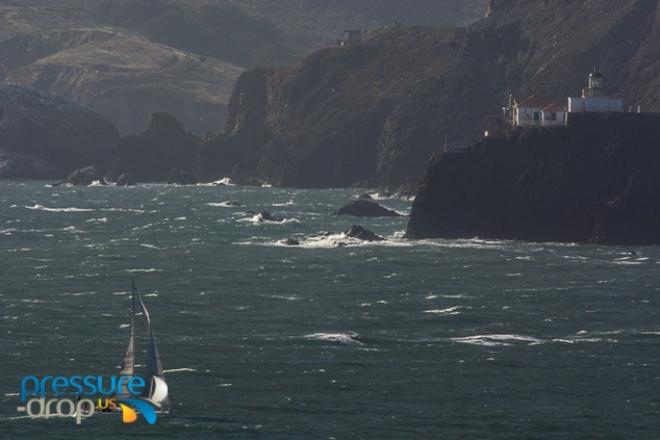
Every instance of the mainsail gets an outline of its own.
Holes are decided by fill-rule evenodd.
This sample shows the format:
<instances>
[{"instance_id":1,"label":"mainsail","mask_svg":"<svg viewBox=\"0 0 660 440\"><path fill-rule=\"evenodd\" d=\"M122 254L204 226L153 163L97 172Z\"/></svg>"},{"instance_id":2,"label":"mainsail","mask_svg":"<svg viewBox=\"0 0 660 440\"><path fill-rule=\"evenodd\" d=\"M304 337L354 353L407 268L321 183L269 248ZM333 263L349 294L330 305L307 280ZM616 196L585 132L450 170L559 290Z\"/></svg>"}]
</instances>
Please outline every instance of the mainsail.
<instances>
[{"instance_id":1,"label":"mainsail","mask_svg":"<svg viewBox=\"0 0 660 440\"><path fill-rule=\"evenodd\" d=\"M146 386L143 396L148 399L162 411L167 411L169 407L168 386L165 380L161 361L153 333L149 313L140 295L138 295L138 300L146 321L147 329L149 336L149 344L145 378Z\"/></svg>"},{"instance_id":2,"label":"mainsail","mask_svg":"<svg viewBox=\"0 0 660 440\"><path fill-rule=\"evenodd\" d=\"M136 291L134 280L132 283L132 305L131 309L128 347L119 372L120 376L126 376L131 377L135 375L135 329L136 297L146 321L149 338L148 357L146 367L145 383L146 385L142 397L148 400L157 407L160 412L165 412L169 411L169 407L168 386L165 380L162 365L153 334L150 317L147 309L140 295ZM124 399L134 397L129 393L126 385L126 381L123 381L121 390L116 396L117 399Z\"/></svg>"},{"instance_id":3,"label":"mainsail","mask_svg":"<svg viewBox=\"0 0 660 440\"><path fill-rule=\"evenodd\" d=\"M132 307L130 316L129 335L127 350L121 366L120 373L119 371L120 376L127 376L131 377L134 375L135 361L135 352L134 348L135 336L135 300L136 290L134 280L132 283ZM122 385L122 388L120 392L117 396L119 398L131 397L125 385Z\"/></svg>"}]
</instances>

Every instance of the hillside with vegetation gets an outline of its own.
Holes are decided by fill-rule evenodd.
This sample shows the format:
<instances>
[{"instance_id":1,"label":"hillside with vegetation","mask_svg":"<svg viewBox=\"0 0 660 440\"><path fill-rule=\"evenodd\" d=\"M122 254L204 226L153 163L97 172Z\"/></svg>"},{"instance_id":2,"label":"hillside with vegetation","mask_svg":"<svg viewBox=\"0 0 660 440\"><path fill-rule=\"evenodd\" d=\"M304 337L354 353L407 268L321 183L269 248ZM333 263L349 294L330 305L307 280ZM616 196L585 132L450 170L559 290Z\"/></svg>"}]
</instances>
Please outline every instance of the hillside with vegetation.
<instances>
[{"instance_id":1,"label":"hillside with vegetation","mask_svg":"<svg viewBox=\"0 0 660 440\"><path fill-rule=\"evenodd\" d=\"M227 117L227 107L234 82L244 69L260 65L281 65L295 62L312 50L334 43L340 30L346 28L370 28L397 21L439 23L467 23L483 16L485 0L418 1L415 7L402 8L399 1L387 0L374 7L372 0L321 2L306 0L265 1L247 0L5 0L0 6L0 79L31 85L43 91L63 96L95 109L112 121L123 134L139 132L148 122L152 112L169 112L197 134L221 130Z\"/></svg>"}]
</instances>

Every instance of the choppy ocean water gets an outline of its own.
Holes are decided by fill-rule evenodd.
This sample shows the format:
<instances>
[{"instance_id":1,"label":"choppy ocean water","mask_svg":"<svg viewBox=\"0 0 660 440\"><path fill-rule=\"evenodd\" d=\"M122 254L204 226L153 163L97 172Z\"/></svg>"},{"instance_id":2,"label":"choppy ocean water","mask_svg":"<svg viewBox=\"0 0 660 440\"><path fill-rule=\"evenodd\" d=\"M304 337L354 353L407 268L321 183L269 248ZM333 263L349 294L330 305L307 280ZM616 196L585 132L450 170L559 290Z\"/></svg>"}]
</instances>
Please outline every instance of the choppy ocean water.
<instances>
[{"instance_id":1,"label":"choppy ocean water","mask_svg":"<svg viewBox=\"0 0 660 440\"><path fill-rule=\"evenodd\" d=\"M128 188L49 188L42 182L0 182L0 439L132 438L399 439L416 438L473 439L658 438L660 434L660 322L659 311L660 249L528 243L491 240L435 240L408 242L400 238L407 219L356 219L329 215L361 191L153 185ZM29 374L114 374L126 348L130 278L134 278L150 309L170 389L173 411L153 425L123 426L116 416L96 416L77 426L70 419L30 420L17 413L19 378ZM384 243L360 244L336 234L356 222L388 238ZM282 222L260 222L249 211L267 211L285 218ZM382 200L383 205L406 213L411 207L407 200ZM301 240L301 247L284 247L277 242L290 237ZM324 230L331 236L314 236Z\"/></svg>"}]
</instances>

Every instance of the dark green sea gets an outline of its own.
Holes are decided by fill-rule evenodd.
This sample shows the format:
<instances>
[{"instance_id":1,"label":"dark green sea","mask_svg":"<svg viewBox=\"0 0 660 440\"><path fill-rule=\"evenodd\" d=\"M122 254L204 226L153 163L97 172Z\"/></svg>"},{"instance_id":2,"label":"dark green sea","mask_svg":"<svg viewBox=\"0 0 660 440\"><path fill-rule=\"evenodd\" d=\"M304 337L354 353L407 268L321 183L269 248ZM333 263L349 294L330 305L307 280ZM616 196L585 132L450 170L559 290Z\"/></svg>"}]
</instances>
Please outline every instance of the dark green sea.
<instances>
[{"instance_id":1,"label":"dark green sea","mask_svg":"<svg viewBox=\"0 0 660 440\"><path fill-rule=\"evenodd\" d=\"M359 219L329 215L362 190L297 190L227 186L140 186L128 188L48 188L44 182L2 182L0 194L0 439L114 439L119 438L220 439L649 439L660 438L660 248L654 247L629 248L487 240L434 240L410 242L401 238L407 219ZM27 375L78 374L115 374L126 349L130 282L133 278L149 307L170 390L172 413L160 417L156 425L123 425L117 415L97 415L77 426L71 418L32 420L17 412L20 377ZM355 222L387 238L381 243L361 244L338 234ZM281 222L261 222L247 211L269 211L286 219ZM385 199L381 204L406 213L410 208L409 200ZM301 247L285 247L277 242L290 237L300 240ZM227 207L227 200L240 203L241 207ZM327 230L330 236L313 236Z\"/></svg>"}]
</instances>

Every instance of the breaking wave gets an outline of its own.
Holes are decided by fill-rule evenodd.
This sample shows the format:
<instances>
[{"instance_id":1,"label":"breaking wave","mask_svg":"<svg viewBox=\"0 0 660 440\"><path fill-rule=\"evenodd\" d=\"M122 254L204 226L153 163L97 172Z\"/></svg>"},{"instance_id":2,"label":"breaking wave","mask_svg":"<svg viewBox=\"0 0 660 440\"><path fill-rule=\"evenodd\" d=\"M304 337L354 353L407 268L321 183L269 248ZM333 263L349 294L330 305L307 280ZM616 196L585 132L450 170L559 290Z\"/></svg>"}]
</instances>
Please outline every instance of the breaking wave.
<instances>
[{"instance_id":1,"label":"breaking wave","mask_svg":"<svg viewBox=\"0 0 660 440\"><path fill-rule=\"evenodd\" d=\"M336 342L344 344L355 344L362 345L362 342L360 342L358 333L352 332L346 332L344 333L316 333L305 335L305 339L312 340L317 340L329 342Z\"/></svg>"},{"instance_id":2,"label":"breaking wave","mask_svg":"<svg viewBox=\"0 0 660 440\"><path fill-rule=\"evenodd\" d=\"M48 212L64 213L69 212L91 212L95 209L85 208L70 207L64 208L52 208L44 206L39 204L36 204L31 206L27 205L25 207L26 209L43 211Z\"/></svg>"}]
</instances>

